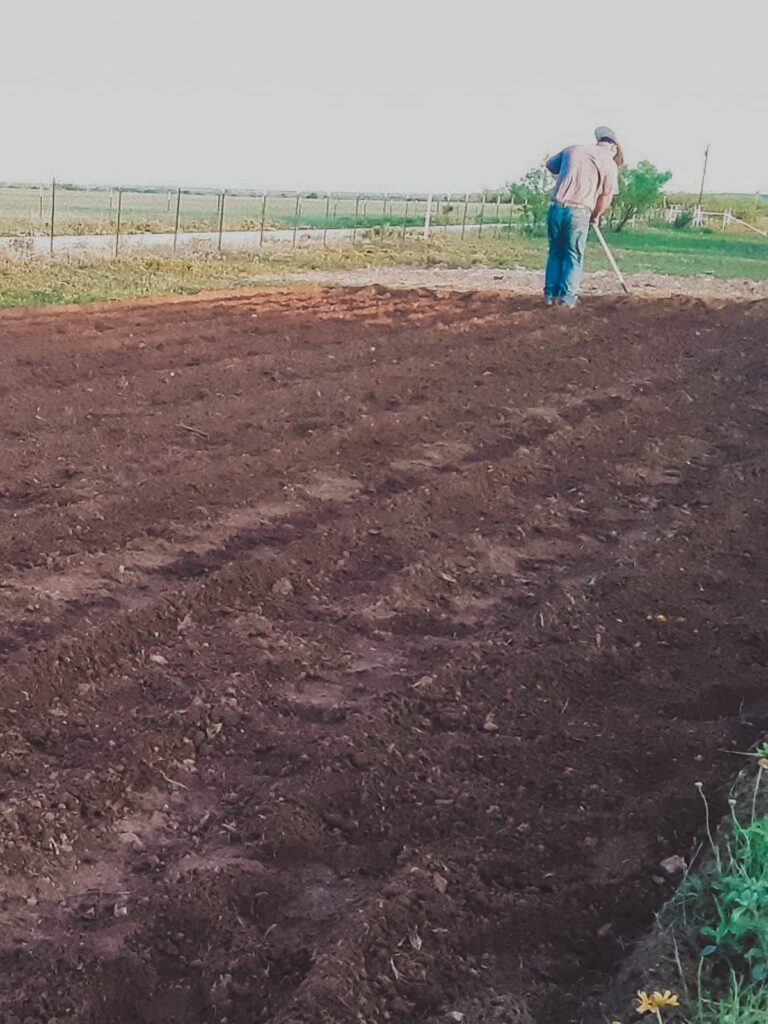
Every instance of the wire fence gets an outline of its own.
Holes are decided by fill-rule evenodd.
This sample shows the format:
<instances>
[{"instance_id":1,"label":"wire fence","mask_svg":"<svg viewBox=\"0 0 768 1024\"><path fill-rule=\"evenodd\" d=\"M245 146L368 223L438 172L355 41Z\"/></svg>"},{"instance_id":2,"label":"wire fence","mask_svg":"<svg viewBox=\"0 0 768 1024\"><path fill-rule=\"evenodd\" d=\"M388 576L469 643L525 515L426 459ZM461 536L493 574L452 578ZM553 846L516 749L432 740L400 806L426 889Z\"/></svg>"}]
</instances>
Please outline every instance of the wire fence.
<instances>
[{"instance_id":1,"label":"wire fence","mask_svg":"<svg viewBox=\"0 0 768 1024\"><path fill-rule=\"evenodd\" d=\"M45 186L0 186L0 246L13 251L56 254L87 249L114 254L146 247L223 249L228 248L256 248L275 243L293 247L306 243L332 244L385 233L390 238L437 232L468 233L500 232L514 223L518 212L506 192L422 195L269 191L117 188L81 188L54 182Z\"/></svg>"},{"instance_id":2,"label":"wire fence","mask_svg":"<svg viewBox=\"0 0 768 1024\"><path fill-rule=\"evenodd\" d=\"M459 240L491 233L498 235L515 227L530 226L530 212L512 202L509 190L456 194L390 194L302 191L204 190L188 188L82 187L53 182L48 185L0 185L0 251L11 256L85 254L112 256L139 251L206 252L261 249L266 246L292 248L302 245L334 245L386 238L389 242L438 233L452 234ZM766 231L735 216L731 210L715 211L667 203L630 219L629 227L655 222L696 227L738 228L766 236Z\"/></svg>"}]
</instances>

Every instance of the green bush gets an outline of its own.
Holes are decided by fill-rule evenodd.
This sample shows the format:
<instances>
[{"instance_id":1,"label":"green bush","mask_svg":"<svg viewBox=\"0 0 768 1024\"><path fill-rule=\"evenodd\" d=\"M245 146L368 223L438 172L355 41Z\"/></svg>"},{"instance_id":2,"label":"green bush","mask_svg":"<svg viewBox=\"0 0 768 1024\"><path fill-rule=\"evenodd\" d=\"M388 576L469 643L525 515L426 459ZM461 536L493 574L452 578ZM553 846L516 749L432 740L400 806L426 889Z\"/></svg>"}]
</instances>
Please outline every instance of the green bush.
<instances>
[{"instance_id":1,"label":"green bush","mask_svg":"<svg viewBox=\"0 0 768 1024\"><path fill-rule=\"evenodd\" d=\"M535 234L544 226L551 193L552 178L544 168L537 168L530 171L519 181L510 185L509 190L512 202L520 209L522 230L528 234Z\"/></svg>"},{"instance_id":2,"label":"green bush","mask_svg":"<svg viewBox=\"0 0 768 1024\"><path fill-rule=\"evenodd\" d=\"M625 166L620 169L619 193L611 206L610 225L617 231L621 231L631 218L661 204L662 188L671 177L671 172L659 171L650 161L641 161L633 168Z\"/></svg>"},{"instance_id":3,"label":"green bush","mask_svg":"<svg viewBox=\"0 0 768 1024\"><path fill-rule=\"evenodd\" d=\"M674 221L674 227L678 229L683 229L687 228L692 224L693 218L693 211L689 209L685 209L678 213Z\"/></svg>"}]
</instances>

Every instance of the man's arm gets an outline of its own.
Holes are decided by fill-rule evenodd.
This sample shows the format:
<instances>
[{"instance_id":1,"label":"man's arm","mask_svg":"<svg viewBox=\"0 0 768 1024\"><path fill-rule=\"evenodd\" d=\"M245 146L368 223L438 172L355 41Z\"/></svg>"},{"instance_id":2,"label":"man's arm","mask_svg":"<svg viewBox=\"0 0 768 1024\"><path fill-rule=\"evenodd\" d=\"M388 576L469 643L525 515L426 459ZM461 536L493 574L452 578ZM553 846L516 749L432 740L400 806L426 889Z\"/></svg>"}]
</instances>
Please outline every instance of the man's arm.
<instances>
[{"instance_id":1,"label":"man's arm","mask_svg":"<svg viewBox=\"0 0 768 1024\"><path fill-rule=\"evenodd\" d=\"M610 208L613 197L613 193L603 193L598 199L591 216L591 222L599 224L601 216Z\"/></svg>"},{"instance_id":2,"label":"man's arm","mask_svg":"<svg viewBox=\"0 0 768 1024\"><path fill-rule=\"evenodd\" d=\"M619 182L617 166L612 166L609 174L605 177L601 191L591 217L591 221L598 224L602 215L610 208L614 197L618 192Z\"/></svg>"},{"instance_id":3,"label":"man's arm","mask_svg":"<svg viewBox=\"0 0 768 1024\"><path fill-rule=\"evenodd\" d=\"M549 158L546 162L546 167L549 172L554 175L559 175L561 169L563 156L563 152L562 151Z\"/></svg>"}]
</instances>

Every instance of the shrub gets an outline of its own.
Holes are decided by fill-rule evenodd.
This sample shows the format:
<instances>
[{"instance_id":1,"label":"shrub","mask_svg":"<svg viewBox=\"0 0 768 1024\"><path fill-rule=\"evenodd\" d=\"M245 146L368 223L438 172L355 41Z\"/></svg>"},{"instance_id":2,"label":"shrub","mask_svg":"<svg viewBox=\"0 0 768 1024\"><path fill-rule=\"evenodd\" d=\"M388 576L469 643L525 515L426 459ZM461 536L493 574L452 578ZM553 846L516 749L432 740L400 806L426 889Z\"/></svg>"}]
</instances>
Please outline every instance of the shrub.
<instances>
[{"instance_id":1,"label":"shrub","mask_svg":"<svg viewBox=\"0 0 768 1024\"><path fill-rule=\"evenodd\" d=\"M530 171L518 182L511 184L509 190L512 202L520 208L523 232L531 234L535 232L544 225L549 204L552 181L551 177L545 169L537 168Z\"/></svg>"},{"instance_id":2,"label":"shrub","mask_svg":"<svg viewBox=\"0 0 768 1024\"><path fill-rule=\"evenodd\" d=\"M620 231L632 217L661 204L661 188L672 177L671 172L659 171L650 161L641 161L633 168L624 166L620 170L620 189L611 209L610 222L615 231Z\"/></svg>"},{"instance_id":3,"label":"shrub","mask_svg":"<svg viewBox=\"0 0 768 1024\"><path fill-rule=\"evenodd\" d=\"M692 224L693 218L693 211L689 209L684 209L677 214L673 223L675 228L680 229L688 228Z\"/></svg>"}]
</instances>

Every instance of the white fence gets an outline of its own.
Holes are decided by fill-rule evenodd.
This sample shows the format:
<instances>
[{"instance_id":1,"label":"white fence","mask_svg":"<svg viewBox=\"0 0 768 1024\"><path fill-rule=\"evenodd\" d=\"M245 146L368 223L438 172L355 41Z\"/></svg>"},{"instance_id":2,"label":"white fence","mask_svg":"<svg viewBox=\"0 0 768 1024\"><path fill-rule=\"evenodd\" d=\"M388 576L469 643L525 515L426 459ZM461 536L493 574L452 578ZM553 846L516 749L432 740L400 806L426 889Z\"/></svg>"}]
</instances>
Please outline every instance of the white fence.
<instances>
[{"instance_id":1,"label":"white fence","mask_svg":"<svg viewBox=\"0 0 768 1024\"><path fill-rule=\"evenodd\" d=\"M768 232L753 225L735 216L730 208L723 211L705 211L701 205L693 206L691 226L696 227L714 226L719 227L724 231L732 224L737 224L750 230L764 237L768 237ZM662 209L663 220L667 223L675 223L678 217L691 209L678 204L672 204Z\"/></svg>"}]
</instances>

